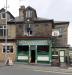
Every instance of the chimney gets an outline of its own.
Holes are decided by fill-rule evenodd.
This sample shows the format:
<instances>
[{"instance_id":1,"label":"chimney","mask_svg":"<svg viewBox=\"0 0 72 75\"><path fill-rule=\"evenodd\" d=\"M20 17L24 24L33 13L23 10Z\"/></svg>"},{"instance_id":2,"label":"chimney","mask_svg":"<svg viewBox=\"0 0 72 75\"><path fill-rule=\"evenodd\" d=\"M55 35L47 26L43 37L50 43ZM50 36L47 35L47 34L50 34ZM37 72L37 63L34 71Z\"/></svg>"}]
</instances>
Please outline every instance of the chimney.
<instances>
[{"instance_id":1,"label":"chimney","mask_svg":"<svg viewBox=\"0 0 72 75\"><path fill-rule=\"evenodd\" d=\"M21 6L19 9L19 17L24 17L25 15L25 6Z\"/></svg>"}]
</instances>

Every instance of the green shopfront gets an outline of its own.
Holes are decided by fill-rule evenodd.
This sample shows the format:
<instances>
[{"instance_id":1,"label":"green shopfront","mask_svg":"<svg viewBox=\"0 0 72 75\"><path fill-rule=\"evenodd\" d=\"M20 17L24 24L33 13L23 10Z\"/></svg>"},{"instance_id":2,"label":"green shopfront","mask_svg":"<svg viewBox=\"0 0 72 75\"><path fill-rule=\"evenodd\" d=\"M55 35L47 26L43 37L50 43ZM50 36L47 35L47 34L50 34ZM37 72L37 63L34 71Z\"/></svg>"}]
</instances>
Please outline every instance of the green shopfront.
<instances>
[{"instance_id":1,"label":"green shopfront","mask_svg":"<svg viewBox=\"0 0 72 75\"><path fill-rule=\"evenodd\" d=\"M30 38L26 39L24 38L22 39L18 39L17 42L17 47L16 60L21 62L28 63L36 63L34 64L41 63L45 63L49 64L51 61L51 41L47 38L34 38L28 39Z\"/></svg>"}]
</instances>

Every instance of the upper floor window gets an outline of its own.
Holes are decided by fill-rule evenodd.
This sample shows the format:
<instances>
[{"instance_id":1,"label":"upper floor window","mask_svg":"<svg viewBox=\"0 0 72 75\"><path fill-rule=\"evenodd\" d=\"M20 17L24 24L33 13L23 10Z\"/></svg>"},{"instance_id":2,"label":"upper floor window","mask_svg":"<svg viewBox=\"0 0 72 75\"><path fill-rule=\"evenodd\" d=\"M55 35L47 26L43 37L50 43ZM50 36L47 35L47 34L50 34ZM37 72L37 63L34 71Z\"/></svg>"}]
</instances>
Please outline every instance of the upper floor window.
<instances>
[{"instance_id":1,"label":"upper floor window","mask_svg":"<svg viewBox=\"0 0 72 75\"><path fill-rule=\"evenodd\" d=\"M27 10L26 13L26 18L28 18L32 17L32 10Z\"/></svg>"},{"instance_id":2,"label":"upper floor window","mask_svg":"<svg viewBox=\"0 0 72 75\"><path fill-rule=\"evenodd\" d=\"M5 37L6 33L6 26L0 26L0 36L1 36Z\"/></svg>"},{"instance_id":3,"label":"upper floor window","mask_svg":"<svg viewBox=\"0 0 72 75\"><path fill-rule=\"evenodd\" d=\"M5 12L2 12L1 15L1 19L5 19L6 17Z\"/></svg>"},{"instance_id":4,"label":"upper floor window","mask_svg":"<svg viewBox=\"0 0 72 75\"><path fill-rule=\"evenodd\" d=\"M28 36L32 36L33 31L32 30L32 24L28 24L30 25L26 25L24 28L24 35Z\"/></svg>"},{"instance_id":5,"label":"upper floor window","mask_svg":"<svg viewBox=\"0 0 72 75\"><path fill-rule=\"evenodd\" d=\"M28 36L32 36L32 29L28 27L27 30Z\"/></svg>"}]
</instances>

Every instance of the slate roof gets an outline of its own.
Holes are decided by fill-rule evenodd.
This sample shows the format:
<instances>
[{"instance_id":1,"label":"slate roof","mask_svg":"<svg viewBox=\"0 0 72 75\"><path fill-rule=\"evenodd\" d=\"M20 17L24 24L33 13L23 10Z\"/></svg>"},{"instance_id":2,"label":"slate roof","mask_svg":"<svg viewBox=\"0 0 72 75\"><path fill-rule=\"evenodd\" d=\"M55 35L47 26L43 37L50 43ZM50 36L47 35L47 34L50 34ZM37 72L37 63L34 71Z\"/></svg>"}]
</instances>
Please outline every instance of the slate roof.
<instances>
[{"instance_id":1,"label":"slate roof","mask_svg":"<svg viewBox=\"0 0 72 75\"><path fill-rule=\"evenodd\" d=\"M65 24L69 24L69 21L54 21L54 24L57 25Z\"/></svg>"},{"instance_id":2,"label":"slate roof","mask_svg":"<svg viewBox=\"0 0 72 75\"><path fill-rule=\"evenodd\" d=\"M24 21L24 17L15 17L15 21L17 22L20 21L20 22ZM33 20L35 21L40 21L47 20L51 20L49 19L38 17Z\"/></svg>"},{"instance_id":3,"label":"slate roof","mask_svg":"<svg viewBox=\"0 0 72 75\"><path fill-rule=\"evenodd\" d=\"M26 10L30 10L28 9L36 11L35 9L30 6L29 5L26 9Z\"/></svg>"},{"instance_id":4,"label":"slate roof","mask_svg":"<svg viewBox=\"0 0 72 75\"><path fill-rule=\"evenodd\" d=\"M40 17L36 17L35 19L34 17L34 21L38 22L36 21L41 22L47 22L50 21L48 20L53 21L54 25L60 25L65 24L69 24L69 21L54 21L53 19L49 19ZM17 16L19 17L15 17L8 11L7 10L8 14L10 14L14 19L7 22L24 22L24 17L21 17ZM26 9L26 10L31 9L29 10L34 10L36 13L36 10L30 6L29 5ZM3 7L0 11L1 12L6 10L4 9Z\"/></svg>"},{"instance_id":5,"label":"slate roof","mask_svg":"<svg viewBox=\"0 0 72 75\"><path fill-rule=\"evenodd\" d=\"M38 17L34 19L34 22L46 22L51 21L55 24L53 25L58 25L69 24L69 21L54 21L53 19L49 19L40 17ZM7 22L24 22L24 17L14 17L16 18Z\"/></svg>"}]
</instances>

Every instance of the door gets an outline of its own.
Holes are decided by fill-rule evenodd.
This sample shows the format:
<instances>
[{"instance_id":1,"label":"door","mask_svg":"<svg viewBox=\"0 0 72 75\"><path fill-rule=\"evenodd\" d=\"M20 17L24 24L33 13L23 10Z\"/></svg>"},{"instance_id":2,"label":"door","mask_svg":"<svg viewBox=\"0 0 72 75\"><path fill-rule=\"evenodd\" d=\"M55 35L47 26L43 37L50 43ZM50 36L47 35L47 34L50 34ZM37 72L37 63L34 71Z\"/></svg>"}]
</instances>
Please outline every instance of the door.
<instances>
[{"instance_id":1,"label":"door","mask_svg":"<svg viewBox=\"0 0 72 75\"><path fill-rule=\"evenodd\" d=\"M35 63L35 50L31 50L31 63Z\"/></svg>"},{"instance_id":2,"label":"door","mask_svg":"<svg viewBox=\"0 0 72 75\"><path fill-rule=\"evenodd\" d=\"M61 50L60 53L60 63L64 63L65 62L65 58L63 57L65 57L65 53L64 50Z\"/></svg>"}]
</instances>

